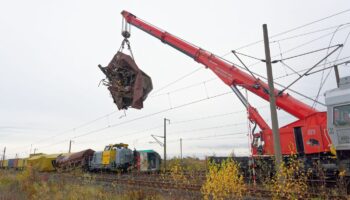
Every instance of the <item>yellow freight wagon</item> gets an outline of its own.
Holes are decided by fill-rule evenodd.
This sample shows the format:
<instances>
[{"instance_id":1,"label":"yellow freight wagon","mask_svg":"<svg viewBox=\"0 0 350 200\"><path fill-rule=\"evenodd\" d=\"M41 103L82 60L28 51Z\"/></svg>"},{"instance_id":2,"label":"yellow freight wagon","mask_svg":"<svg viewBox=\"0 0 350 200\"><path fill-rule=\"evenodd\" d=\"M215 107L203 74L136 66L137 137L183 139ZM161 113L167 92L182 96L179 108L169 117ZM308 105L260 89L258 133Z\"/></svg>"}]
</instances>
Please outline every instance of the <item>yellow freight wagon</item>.
<instances>
[{"instance_id":1,"label":"yellow freight wagon","mask_svg":"<svg viewBox=\"0 0 350 200\"><path fill-rule=\"evenodd\" d=\"M18 159L17 163L18 161L17 165L17 169L21 170L24 169L25 165L24 166L25 162L25 159Z\"/></svg>"},{"instance_id":2,"label":"yellow freight wagon","mask_svg":"<svg viewBox=\"0 0 350 200\"><path fill-rule=\"evenodd\" d=\"M3 168L8 168L8 160L4 160L3 163Z\"/></svg>"},{"instance_id":3,"label":"yellow freight wagon","mask_svg":"<svg viewBox=\"0 0 350 200\"><path fill-rule=\"evenodd\" d=\"M27 162L27 166L29 166L31 167L35 170L42 172L46 172L55 171L55 169L53 165L53 163L60 154L52 154L50 155L39 155L28 158Z\"/></svg>"}]
</instances>

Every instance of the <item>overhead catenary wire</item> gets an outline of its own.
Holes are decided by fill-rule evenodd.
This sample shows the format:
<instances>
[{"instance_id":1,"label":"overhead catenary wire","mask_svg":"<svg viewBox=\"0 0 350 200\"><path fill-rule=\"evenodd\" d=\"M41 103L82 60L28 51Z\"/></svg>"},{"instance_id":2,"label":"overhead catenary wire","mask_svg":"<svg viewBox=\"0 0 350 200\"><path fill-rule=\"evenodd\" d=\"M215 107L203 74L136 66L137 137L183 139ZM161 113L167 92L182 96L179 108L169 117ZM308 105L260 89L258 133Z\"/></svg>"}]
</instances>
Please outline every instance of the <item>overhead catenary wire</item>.
<instances>
[{"instance_id":1,"label":"overhead catenary wire","mask_svg":"<svg viewBox=\"0 0 350 200\"><path fill-rule=\"evenodd\" d=\"M192 71L191 72L184 75L169 83L164 86L153 92L151 93L154 95L160 91L161 91L170 86L188 77L202 69L204 68L200 67Z\"/></svg>"},{"instance_id":2,"label":"overhead catenary wire","mask_svg":"<svg viewBox=\"0 0 350 200\"><path fill-rule=\"evenodd\" d=\"M322 79L321 78L321 83L316 97L314 103L314 105L312 106L316 106L316 103L315 103L318 99L319 97L319 95L325 83L331 72L333 68L331 68L326 76L324 81L322 83ZM350 35L350 33L349 31L343 43L345 45L347 42ZM336 60L337 60L342 52L343 48L338 52L338 54Z\"/></svg>"},{"instance_id":3,"label":"overhead catenary wire","mask_svg":"<svg viewBox=\"0 0 350 200\"><path fill-rule=\"evenodd\" d=\"M313 104L312 107L315 107L316 105L316 99L317 101L321 90L323 86L324 72L325 71L322 71L322 75L321 76L319 88L317 94L317 95ZM339 30L341 26L340 24L333 33L331 38L329 42L329 45L330 47L336 34ZM338 58L341 52L342 51L340 51L337 58ZM327 57L325 61L324 60L325 64L327 61ZM325 81L328 77L328 74L326 78ZM328 53L329 49L328 51L327 49L327 55ZM325 69L325 66L324 67Z\"/></svg>"},{"instance_id":4,"label":"overhead catenary wire","mask_svg":"<svg viewBox=\"0 0 350 200\"><path fill-rule=\"evenodd\" d=\"M297 74L299 74L301 72L307 71L309 68L310 67L299 70L294 73L292 73L288 74L275 77L274 80L276 80L290 76ZM316 67L315 68L315 69L323 66L329 64L339 61L340 61L350 58L350 56L346 56L348 57L344 57L336 60L331 61L321 65L319 65Z\"/></svg>"},{"instance_id":5,"label":"overhead catenary wire","mask_svg":"<svg viewBox=\"0 0 350 200\"><path fill-rule=\"evenodd\" d=\"M331 18L348 12L350 11L350 9L346 9L346 10L341 11L331 15L318 19L302 25L292 28L287 30L270 36L269 38L271 39L294 31L305 27ZM258 40L254 42L252 42L234 49L235 51L246 48L260 43L264 41L262 40Z\"/></svg>"},{"instance_id":6,"label":"overhead catenary wire","mask_svg":"<svg viewBox=\"0 0 350 200\"><path fill-rule=\"evenodd\" d=\"M313 99L308 96L294 90L290 88L288 90L296 94L305 98L306 99L308 99L313 101L315 99ZM228 63L230 63L230 64L243 70L245 70L245 68L224 58L220 57L223 60ZM253 72L252 72L254 75L262 79L267 80L267 78L257 73ZM275 84L282 88L285 88L285 86L275 81L274 80L274 84ZM318 101L318 102L320 105L324 105L325 106L325 104L322 104L324 103Z\"/></svg>"},{"instance_id":7,"label":"overhead catenary wire","mask_svg":"<svg viewBox=\"0 0 350 200\"><path fill-rule=\"evenodd\" d=\"M184 107L201 102L208 100L226 95L232 93L231 91L229 92L221 93L210 97L197 100L187 103L177 106L172 107L174 108L169 108L165 109L139 117L133 119L118 123L112 124L112 125L101 128L96 129L82 134L71 137L71 139L74 139L82 137L96 133L115 127L130 123L136 121L147 118L153 116L172 110L178 109ZM56 143L53 143L44 147L47 147L63 143L69 141L69 139L65 139ZM39 147L42 148L44 148L43 147Z\"/></svg>"},{"instance_id":8,"label":"overhead catenary wire","mask_svg":"<svg viewBox=\"0 0 350 200\"><path fill-rule=\"evenodd\" d=\"M200 85L210 82L214 81L215 80L219 80L219 78L210 78L212 79L207 79L207 80L196 83L186 86L176 89L172 90L168 92L158 94L154 95L152 95L148 98L150 98L166 95L174 93L185 90L186 89L187 89Z\"/></svg>"},{"instance_id":9,"label":"overhead catenary wire","mask_svg":"<svg viewBox=\"0 0 350 200\"><path fill-rule=\"evenodd\" d=\"M276 37L280 35L282 35L288 32L304 27L331 17L336 16L345 12L346 12L350 11L350 9L348 10L346 10L324 18L322 18L319 20L302 25L288 30L281 33L276 34L271 36L270 38ZM195 70L166 85L161 88L153 93L154 94L162 90L187 77L191 75L201 68L199 68ZM327 28L321 29L307 33L303 34L304 35L310 34L327 30L329 30L335 27L336 26L332 26ZM261 59L251 56L238 52L236 52L236 53L253 58L260 61L263 61L263 59ZM232 52L234 52L242 48L238 48L236 49L231 51L221 56L222 57L224 57ZM302 36L301 35L300 33L299 35L290 37L291 38L285 38L278 41L280 41ZM344 23L340 25L349 25L350 23ZM250 74L253 76L254 78L254 74ZM259 41L262 42L262 40ZM327 36L329 35L328 33ZM272 41L275 42L277 41ZM287 52L282 52L285 53ZM249 67L251 66L250 64ZM157 96L159 95L154 95Z\"/></svg>"},{"instance_id":10,"label":"overhead catenary wire","mask_svg":"<svg viewBox=\"0 0 350 200\"><path fill-rule=\"evenodd\" d=\"M312 39L308 41L295 46L284 51L283 50L282 54L286 54L291 52L302 47L325 38L333 34L333 32L332 32L320 36L316 38ZM261 63L261 61L259 61L246 65L249 67L256 66L256 65ZM339 28L338 32L341 31L345 30L345 29L350 27L350 26L345 27ZM273 58L274 58L280 55L281 53L279 53L272 56L270 57Z\"/></svg>"},{"instance_id":11,"label":"overhead catenary wire","mask_svg":"<svg viewBox=\"0 0 350 200\"><path fill-rule=\"evenodd\" d=\"M345 10L345 11L329 16L328 17L332 17L335 16L345 12L348 12L349 10ZM70 129L70 130L75 130L76 128ZM327 17L322 19L320 19L320 20L326 19ZM296 28L299 28L299 27L296 27ZM273 36L276 36L276 35L273 35ZM306 25L308 25L307 23ZM318 20L319 21L319 20ZM316 22L316 21L315 21ZM291 29L290 30L291 30ZM281 34L281 33L280 33ZM278 35L278 34L277 35Z\"/></svg>"},{"instance_id":12,"label":"overhead catenary wire","mask_svg":"<svg viewBox=\"0 0 350 200\"><path fill-rule=\"evenodd\" d=\"M346 22L348 23L344 23L339 25L331 26L326 28L320 29L313 31L300 34L295 35L280 39L272 41L269 42L271 43L275 43L284 41L297 38L305 36L312 34L321 32L333 29L338 27L339 26L350 25L350 22Z\"/></svg>"},{"instance_id":13,"label":"overhead catenary wire","mask_svg":"<svg viewBox=\"0 0 350 200\"><path fill-rule=\"evenodd\" d=\"M328 57L334 53L339 49L343 47L343 45L337 45L337 48L336 48L328 54L318 62L311 67L303 74L296 79L286 87L279 92L279 95L283 93L283 92L289 88L304 76L309 72L312 70L322 62L328 58Z\"/></svg>"},{"instance_id":14,"label":"overhead catenary wire","mask_svg":"<svg viewBox=\"0 0 350 200\"><path fill-rule=\"evenodd\" d=\"M236 133L220 134L210 135L197 137L181 138L184 140L197 140L207 138L214 138L224 136L240 135L245 135L249 133L246 132L234 132ZM173 142L177 142L178 140L177 138L176 140L172 140L166 141L170 143Z\"/></svg>"}]
</instances>

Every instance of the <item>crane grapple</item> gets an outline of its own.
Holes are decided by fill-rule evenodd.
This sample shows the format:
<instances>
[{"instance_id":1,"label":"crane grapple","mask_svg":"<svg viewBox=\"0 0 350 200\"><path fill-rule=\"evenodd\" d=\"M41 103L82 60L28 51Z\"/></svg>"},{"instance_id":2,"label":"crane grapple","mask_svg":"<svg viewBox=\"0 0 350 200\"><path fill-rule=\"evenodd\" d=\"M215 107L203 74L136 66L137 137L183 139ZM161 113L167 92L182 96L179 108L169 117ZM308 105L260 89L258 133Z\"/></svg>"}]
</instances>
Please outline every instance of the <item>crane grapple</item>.
<instances>
[{"instance_id":1,"label":"crane grapple","mask_svg":"<svg viewBox=\"0 0 350 200\"><path fill-rule=\"evenodd\" d=\"M119 110L126 109L130 107L138 109L143 109L143 103L153 88L151 78L147 74L140 70L132 57L119 51L113 58L110 62L107 67L98 66L105 75L106 75L107 79L104 83L108 88L110 92L114 102L117 106Z\"/></svg>"}]
</instances>

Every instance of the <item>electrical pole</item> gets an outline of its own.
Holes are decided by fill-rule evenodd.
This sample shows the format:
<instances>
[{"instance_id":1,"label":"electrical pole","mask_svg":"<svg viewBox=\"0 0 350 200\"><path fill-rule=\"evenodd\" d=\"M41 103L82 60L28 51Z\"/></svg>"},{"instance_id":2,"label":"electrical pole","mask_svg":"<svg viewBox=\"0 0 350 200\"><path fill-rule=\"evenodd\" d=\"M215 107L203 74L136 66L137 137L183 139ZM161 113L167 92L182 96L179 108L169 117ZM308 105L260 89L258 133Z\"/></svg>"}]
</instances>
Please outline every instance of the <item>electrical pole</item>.
<instances>
[{"instance_id":1,"label":"electrical pole","mask_svg":"<svg viewBox=\"0 0 350 200\"><path fill-rule=\"evenodd\" d=\"M164 144L163 142L164 146L164 168L165 172L167 168L166 165L166 126L167 122L170 123L170 119L168 119L164 118Z\"/></svg>"},{"instance_id":2,"label":"electrical pole","mask_svg":"<svg viewBox=\"0 0 350 200\"><path fill-rule=\"evenodd\" d=\"M180 138L180 155L181 161L183 159L182 150L182 138Z\"/></svg>"},{"instance_id":3,"label":"electrical pole","mask_svg":"<svg viewBox=\"0 0 350 200\"><path fill-rule=\"evenodd\" d=\"M2 161L6 160L5 159L6 147L4 147L3 154L3 156ZM3 167L4 162L2 162L2 165L1 167Z\"/></svg>"},{"instance_id":4,"label":"electrical pole","mask_svg":"<svg viewBox=\"0 0 350 200\"><path fill-rule=\"evenodd\" d=\"M273 75L272 71L271 60L269 42L267 26L266 24L263 24L263 30L264 40L265 50L266 62L267 74L269 89L269 93L270 109L271 115L272 127L274 146L275 160L277 174L279 172L279 168L281 164L282 160L282 155L281 151L280 138L279 131L277 114L274 87Z\"/></svg>"},{"instance_id":5,"label":"electrical pole","mask_svg":"<svg viewBox=\"0 0 350 200\"><path fill-rule=\"evenodd\" d=\"M67 153L71 153L71 145L73 141L71 139L69 142L69 152Z\"/></svg>"},{"instance_id":6,"label":"electrical pole","mask_svg":"<svg viewBox=\"0 0 350 200\"><path fill-rule=\"evenodd\" d=\"M339 88L340 79L338 67L339 66L335 65L334 68L336 80L337 86Z\"/></svg>"},{"instance_id":7,"label":"electrical pole","mask_svg":"<svg viewBox=\"0 0 350 200\"><path fill-rule=\"evenodd\" d=\"M36 150L39 150L36 148L34 148L34 154L33 152L34 157L36 153Z\"/></svg>"}]
</instances>

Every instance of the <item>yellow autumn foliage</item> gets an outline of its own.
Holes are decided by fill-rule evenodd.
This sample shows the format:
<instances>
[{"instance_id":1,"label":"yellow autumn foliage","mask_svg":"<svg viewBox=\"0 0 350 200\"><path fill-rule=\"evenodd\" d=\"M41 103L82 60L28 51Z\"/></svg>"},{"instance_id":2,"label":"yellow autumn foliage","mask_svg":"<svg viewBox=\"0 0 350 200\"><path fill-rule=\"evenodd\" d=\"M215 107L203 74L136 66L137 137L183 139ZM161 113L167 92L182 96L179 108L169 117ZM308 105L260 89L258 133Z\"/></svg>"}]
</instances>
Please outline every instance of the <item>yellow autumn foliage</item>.
<instances>
[{"instance_id":1,"label":"yellow autumn foliage","mask_svg":"<svg viewBox=\"0 0 350 200\"><path fill-rule=\"evenodd\" d=\"M246 186L244 182L244 178L241 174L239 164L231 159L228 159L220 164L210 163L208 165L209 170L206 176L206 182L202 185L201 191L205 200L211 199L216 200L221 200L229 198L242 199L245 194L246 190Z\"/></svg>"},{"instance_id":2,"label":"yellow autumn foliage","mask_svg":"<svg viewBox=\"0 0 350 200\"><path fill-rule=\"evenodd\" d=\"M288 160L287 164L284 162L280 165L278 174L277 172L274 177L269 184L273 193L273 199L303 199L307 198L308 192L308 183L307 185L308 175L304 171L304 167L302 161L297 159L297 155L292 155Z\"/></svg>"}]
</instances>

